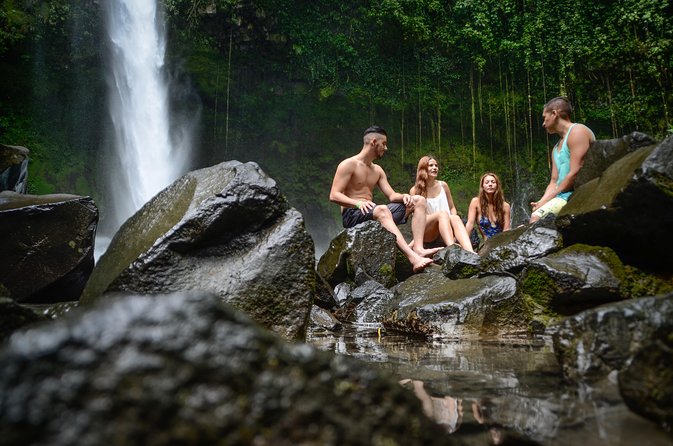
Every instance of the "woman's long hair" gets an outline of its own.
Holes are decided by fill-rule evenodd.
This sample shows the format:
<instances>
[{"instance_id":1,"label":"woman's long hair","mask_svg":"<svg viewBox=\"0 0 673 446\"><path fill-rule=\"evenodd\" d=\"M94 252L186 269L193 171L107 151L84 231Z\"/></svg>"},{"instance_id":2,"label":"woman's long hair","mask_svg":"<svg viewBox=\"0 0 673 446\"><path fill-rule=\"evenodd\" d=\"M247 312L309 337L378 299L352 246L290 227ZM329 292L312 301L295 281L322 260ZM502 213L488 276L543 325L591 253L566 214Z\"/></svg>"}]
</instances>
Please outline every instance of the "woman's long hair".
<instances>
[{"instance_id":1,"label":"woman's long hair","mask_svg":"<svg viewBox=\"0 0 673 446\"><path fill-rule=\"evenodd\" d=\"M488 176L495 177L497 188L493 196L493 210L495 215L496 221L490 223L504 225L504 196L499 178L494 172L488 172L483 174L480 180L479 193L480 213L488 217L489 203L487 194L483 187L483 181Z\"/></svg>"},{"instance_id":2,"label":"woman's long hair","mask_svg":"<svg viewBox=\"0 0 673 446\"><path fill-rule=\"evenodd\" d=\"M422 157L418 162L415 185L414 186L416 194L427 198L427 191L428 169L429 164L430 160L437 160L436 158L430 155Z\"/></svg>"}]
</instances>

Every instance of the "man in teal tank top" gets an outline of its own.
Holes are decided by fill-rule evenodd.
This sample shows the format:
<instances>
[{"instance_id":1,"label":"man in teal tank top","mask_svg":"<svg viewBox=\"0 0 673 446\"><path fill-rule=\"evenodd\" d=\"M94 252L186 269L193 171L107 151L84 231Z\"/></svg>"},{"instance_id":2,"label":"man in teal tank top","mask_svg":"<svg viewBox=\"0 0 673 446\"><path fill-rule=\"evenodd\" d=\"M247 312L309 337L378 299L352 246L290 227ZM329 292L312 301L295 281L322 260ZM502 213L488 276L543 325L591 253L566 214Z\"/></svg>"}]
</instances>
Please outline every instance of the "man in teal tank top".
<instances>
[{"instance_id":1,"label":"man in teal tank top","mask_svg":"<svg viewBox=\"0 0 673 446\"><path fill-rule=\"evenodd\" d=\"M572 192L575 179L583 164L586 155L592 142L596 140L592 131L584 125L571 122L572 107L567 98L557 97L546 103L543 109L543 126L549 134L557 134L560 138L552 151L552 169L550 182L541 198L537 201L531 202L532 212L530 223L534 223L548 214L557 215L567 202Z\"/></svg>"}]
</instances>

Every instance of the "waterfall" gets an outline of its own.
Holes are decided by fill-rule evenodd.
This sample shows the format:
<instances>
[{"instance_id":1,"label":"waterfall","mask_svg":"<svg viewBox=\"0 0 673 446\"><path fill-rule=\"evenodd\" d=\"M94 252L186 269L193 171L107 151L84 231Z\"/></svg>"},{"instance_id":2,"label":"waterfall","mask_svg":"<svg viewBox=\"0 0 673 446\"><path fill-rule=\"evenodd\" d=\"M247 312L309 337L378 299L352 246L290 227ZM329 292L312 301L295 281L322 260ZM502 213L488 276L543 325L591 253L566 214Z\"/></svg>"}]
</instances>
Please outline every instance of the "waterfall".
<instances>
[{"instance_id":1,"label":"waterfall","mask_svg":"<svg viewBox=\"0 0 673 446\"><path fill-rule=\"evenodd\" d=\"M102 215L107 221L108 231L116 231L120 225L157 193L171 183L186 170L187 155L185 131L170 124L169 81L164 62L166 42L162 11L158 8L156 0L109 0L104 3L109 40L108 101L112 126L111 155L105 167L107 175L107 215Z\"/></svg>"}]
</instances>

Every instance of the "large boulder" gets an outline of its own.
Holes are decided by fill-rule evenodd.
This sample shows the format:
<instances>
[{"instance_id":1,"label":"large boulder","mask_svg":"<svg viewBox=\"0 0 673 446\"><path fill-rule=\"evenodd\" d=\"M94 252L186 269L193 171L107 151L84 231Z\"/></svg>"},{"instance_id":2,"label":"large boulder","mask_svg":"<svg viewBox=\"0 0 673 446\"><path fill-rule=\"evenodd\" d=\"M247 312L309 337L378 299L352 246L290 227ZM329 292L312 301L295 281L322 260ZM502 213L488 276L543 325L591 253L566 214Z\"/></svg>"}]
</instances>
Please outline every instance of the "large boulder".
<instances>
[{"instance_id":1,"label":"large boulder","mask_svg":"<svg viewBox=\"0 0 673 446\"><path fill-rule=\"evenodd\" d=\"M95 235L98 222L98 209L91 198L65 194L41 195L26 195L4 190L0 195L0 244L4 248L0 260L0 282L8 292L8 296L19 302L45 303L78 300L93 268L94 260L93 256Z\"/></svg>"},{"instance_id":2,"label":"large boulder","mask_svg":"<svg viewBox=\"0 0 673 446\"><path fill-rule=\"evenodd\" d=\"M655 337L655 333L662 331L668 333L673 332L673 293L662 296L638 298L611 304L607 304L592 310L588 310L566 319L553 328L553 339L554 351L562 367L564 378L570 381L594 381L604 378L613 371L619 371L631 362L632 358Z\"/></svg>"},{"instance_id":3,"label":"large boulder","mask_svg":"<svg viewBox=\"0 0 673 446\"><path fill-rule=\"evenodd\" d=\"M390 376L350 357L323 352L305 344L291 344L264 330L214 296L202 293L179 293L162 296L126 296L83 308L47 325L14 335L0 354L0 435L5 445L45 444L76 445L126 444L131 445L205 444L306 445L442 445L453 444L440 427L422 415L421 403Z\"/></svg>"},{"instance_id":4,"label":"large boulder","mask_svg":"<svg viewBox=\"0 0 673 446\"><path fill-rule=\"evenodd\" d=\"M94 270L82 296L82 303L89 303L102 295L117 292L130 292L142 294L157 294L193 289L210 291L250 315L258 322L288 338L303 337L315 294L316 280L314 266L315 258L313 242L305 229L302 216L288 204L274 180L270 178L254 163L231 161L188 173L158 194L120 228Z\"/></svg>"},{"instance_id":5,"label":"large boulder","mask_svg":"<svg viewBox=\"0 0 673 446\"><path fill-rule=\"evenodd\" d=\"M502 334L509 335L526 333L528 324L527 313L522 300L517 292L516 280L510 276L492 275L479 278L452 280L445 276L440 267L427 268L424 273L415 275L393 288L394 296L384 310L383 324L386 329L429 337L455 338Z\"/></svg>"},{"instance_id":6,"label":"large boulder","mask_svg":"<svg viewBox=\"0 0 673 446\"><path fill-rule=\"evenodd\" d=\"M396 239L394 235L388 231L375 221L368 221L342 231L332 240L329 247L319 260L317 267L317 271L333 288L340 283L348 281L355 281L356 273L361 270L372 278L386 287L391 287L397 283L396 266L398 262Z\"/></svg>"},{"instance_id":7,"label":"large boulder","mask_svg":"<svg viewBox=\"0 0 673 446\"><path fill-rule=\"evenodd\" d=\"M20 193L25 193L27 184L29 155L29 150L25 147L0 144L0 191L8 190Z\"/></svg>"},{"instance_id":8,"label":"large boulder","mask_svg":"<svg viewBox=\"0 0 673 446\"><path fill-rule=\"evenodd\" d=\"M559 314L570 315L609 302L613 302L633 297L641 297L645 291L651 291L645 295L657 294L666 291L671 291L671 285L652 277L649 283L650 287L636 286L645 280L645 275L638 275L637 271L624 265L613 251L608 248L577 244L539 259L531 260L521 278L521 291L538 305Z\"/></svg>"},{"instance_id":9,"label":"large boulder","mask_svg":"<svg viewBox=\"0 0 673 446\"><path fill-rule=\"evenodd\" d=\"M559 214L556 223L566 245L581 243L611 247L625 263L652 271L673 273L673 239L670 235L670 229L673 225L673 137L669 137L658 145L641 148L623 157L606 169L602 175L577 189L567 204Z\"/></svg>"},{"instance_id":10,"label":"large boulder","mask_svg":"<svg viewBox=\"0 0 673 446\"><path fill-rule=\"evenodd\" d=\"M479 252L482 259L480 263L481 270L485 272L503 272L518 273L532 260L559 250L563 247L563 239L554 225L553 216L549 216L531 225L522 226L496 235L488 239Z\"/></svg>"},{"instance_id":11,"label":"large boulder","mask_svg":"<svg viewBox=\"0 0 673 446\"><path fill-rule=\"evenodd\" d=\"M607 140L598 140L593 143L586 155L581 169L577 175L573 186L577 188L591 180L598 177L612 164L624 156L640 148L655 145L656 141L646 134L639 132L632 132L631 134L618 138Z\"/></svg>"}]
</instances>

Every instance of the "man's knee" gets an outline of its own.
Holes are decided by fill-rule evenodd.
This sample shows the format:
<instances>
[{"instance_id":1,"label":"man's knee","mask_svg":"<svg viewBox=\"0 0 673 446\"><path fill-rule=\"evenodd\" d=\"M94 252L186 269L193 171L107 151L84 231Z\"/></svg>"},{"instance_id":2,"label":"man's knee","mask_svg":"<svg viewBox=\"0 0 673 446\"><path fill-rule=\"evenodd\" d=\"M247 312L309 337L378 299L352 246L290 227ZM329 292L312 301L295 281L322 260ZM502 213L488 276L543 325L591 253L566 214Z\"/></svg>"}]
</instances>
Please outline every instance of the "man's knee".
<instances>
[{"instance_id":1,"label":"man's knee","mask_svg":"<svg viewBox=\"0 0 673 446\"><path fill-rule=\"evenodd\" d=\"M388 206L384 205L378 205L374 208L373 213L373 218L378 221L385 219L393 219L392 214Z\"/></svg>"}]
</instances>

